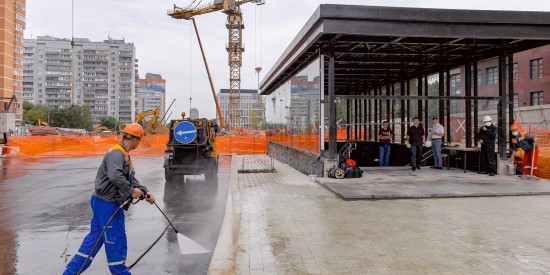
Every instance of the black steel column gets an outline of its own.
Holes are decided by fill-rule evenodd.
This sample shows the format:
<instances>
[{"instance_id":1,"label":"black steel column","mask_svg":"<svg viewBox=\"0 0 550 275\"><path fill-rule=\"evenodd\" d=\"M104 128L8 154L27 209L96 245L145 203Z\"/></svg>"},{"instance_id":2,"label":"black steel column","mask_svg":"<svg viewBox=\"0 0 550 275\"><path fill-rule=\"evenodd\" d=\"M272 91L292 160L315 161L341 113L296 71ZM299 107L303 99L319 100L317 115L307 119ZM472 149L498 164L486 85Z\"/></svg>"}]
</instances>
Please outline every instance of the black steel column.
<instances>
[{"instance_id":1,"label":"black steel column","mask_svg":"<svg viewBox=\"0 0 550 275\"><path fill-rule=\"evenodd\" d=\"M351 124L352 126L351 117L351 101L350 99L346 99L346 136L347 140L350 140L351 138Z\"/></svg>"},{"instance_id":2,"label":"black steel column","mask_svg":"<svg viewBox=\"0 0 550 275\"><path fill-rule=\"evenodd\" d=\"M472 134L476 135L478 130L478 123L479 119L478 110L478 106L479 102L477 98L478 94L478 64L476 60L475 62L473 62L473 96L477 99L474 99L473 110L473 127L474 133ZM474 137L474 145L478 147L478 141L477 137Z\"/></svg>"},{"instance_id":3,"label":"black steel column","mask_svg":"<svg viewBox=\"0 0 550 275\"><path fill-rule=\"evenodd\" d=\"M514 120L514 81L513 68L514 62L512 53L508 53L508 105L509 123L511 124Z\"/></svg>"},{"instance_id":4,"label":"black steel column","mask_svg":"<svg viewBox=\"0 0 550 275\"><path fill-rule=\"evenodd\" d=\"M425 129L427 132L427 128L432 126L431 125L430 122L431 122L431 118L429 116L429 107L428 100L424 100L424 113ZM429 88L428 81L428 77L427 74L424 78L424 95L429 96Z\"/></svg>"},{"instance_id":5,"label":"black steel column","mask_svg":"<svg viewBox=\"0 0 550 275\"><path fill-rule=\"evenodd\" d=\"M408 127L412 118L411 115L411 103L410 105L411 100L409 99L407 100L406 101L406 111L407 109L406 117L406 121L405 130ZM410 96L410 80L409 78L406 82L406 95L409 96Z\"/></svg>"},{"instance_id":6,"label":"black steel column","mask_svg":"<svg viewBox=\"0 0 550 275\"><path fill-rule=\"evenodd\" d=\"M373 118L373 112L374 114L373 105L373 99L369 99L371 98L367 99L368 103L368 140L374 141L373 135L372 134L373 126L372 124L374 119ZM373 95L374 91L372 89L368 91L368 95Z\"/></svg>"},{"instance_id":7,"label":"black steel column","mask_svg":"<svg viewBox=\"0 0 550 275\"><path fill-rule=\"evenodd\" d=\"M452 138L451 133L452 135L451 118L451 102L449 98L447 101L446 99L446 113L447 129L446 127L447 132L446 134L448 143L452 142ZM446 70L446 96L450 97L451 92L450 89L450 70L448 67Z\"/></svg>"},{"instance_id":8,"label":"black steel column","mask_svg":"<svg viewBox=\"0 0 550 275\"><path fill-rule=\"evenodd\" d=\"M384 120L388 121L389 124L390 122L391 101L392 100L388 99L386 101L386 119ZM391 95L390 86L391 85L387 85L386 88L386 96L390 96Z\"/></svg>"},{"instance_id":9,"label":"black steel column","mask_svg":"<svg viewBox=\"0 0 550 275\"><path fill-rule=\"evenodd\" d=\"M358 113L359 109L359 99L354 99L353 102L355 109L353 112L353 122L355 125L353 134L354 138L354 140L359 140L359 117Z\"/></svg>"},{"instance_id":10,"label":"black steel column","mask_svg":"<svg viewBox=\"0 0 550 275\"><path fill-rule=\"evenodd\" d=\"M498 106L498 124L497 126L499 131L498 134L498 152L501 159L507 159L506 145L506 141L508 136L508 126L506 112L506 108L508 104L508 99L506 87L506 81L505 77L506 71L506 60L505 49L502 45L501 50L499 56L499 92L500 100Z\"/></svg>"},{"instance_id":11,"label":"black steel column","mask_svg":"<svg viewBox=\"0 0 550 275\"><path fill-rule=\"evenodd\" d=\"M392 130L392 142L395 142L395 101L392 99L391 102L391 117L390 126ZM395 83L392 83L391 86L391 95L393 99L394 94L395 96Z\"/></svg>"},{"instance_id":12,"label":"black steel column","mask_svg":"<svg viewBox=\"0 0 550 275\"><path fill-rule=\"evenodd\" d=\"M377 100L374 100L374 134L374 141L378 141L378 130L379 112L379 104L380 100L379 99L375 99ZM379 87L377 87L374 89L374 93L376 96L380 95L379 92L380 91Z\"/></svg>"},{"instance_id":13,"label":"black steel column","mask_svg":"<svg viewBox=\"0 0 550 275\"><path fill-rule=\"evenodd\" d=\"M467 55L465 65L465 81L464 79L465 87L465 95L467 98L465 101L465 122L466 144L466 148L472 148L472 133L471 122L472 118L471 109L471 100L468 98L472 95L471 82L472 82L471 65L470 57Z\"/></svg>"},{"instance_id":14,"label":"black steel column","mask_svg":"<svg viewBox=\"0 0 550 275\"><path fill-rule=\"evenodd\" d=\"M336 115L335 92L335 58L333 49L332 44L329 44L329 53L328 76L328 94L329 116L329 158L333 160L336 156L337 151L336 130Z\"/></svg>"},{"instance_id":15,"label":"black steel column","mask_svg":"<svg viewBox=\"0 0 550 275\"><path fill-rule=\"evenodd\" d=\"M444 100L440 99L438 104L439 106L439 120L442 125L446 128L449 126L444 124L446 124L445 119L445 104ZM439 87L438 96L443 97L445 93L445 75L443 70L439 70Z\"/></svg>"},{"instance_id":16,"label":"black steel column","mask_svg":"<svg viewBox=\"0 0 550 275\"><path fill-rule=\"evenodd\" d=\"M368 112L367 99L363 99L363 140L368 140L369 136L368 135L368 131L367 122L368 124L367 116ZM366 94L366 92L363 93Z\"/></svg>"},{"instance_id":17,"label":"black steel column","mask_svg":"<svg viewBox=\"0 0 550 275\"><path fill-rule=\"evenodd\" d=\"M405 142L405 132L407 129L407 127L405 123L405 114L406 108L405 101L403 98L400 105L401 109L401 144L404 144ZM401 86L399 90L400 90L402 96L406 95L405 94L405 81L403 80L401 80Z\"/></svg>"},{"instance_id":18,"label":"black steel column","mask_svg":"<svg viewBox=\"0 0 550 275\"><path fill-rule=\"evenodd\" d=\"M423 112L423 99L422 101L421 99L417 101L418 110L417 108L417 114L415 114L419 119L420 123L424 124L423 123L423 117L424 119ZM418 97L423 95L423 80L422 76L419 76L417 80ZM422 125L424 126L425 129L426 127L426 125Z\"/></svg>"}]
</instances>

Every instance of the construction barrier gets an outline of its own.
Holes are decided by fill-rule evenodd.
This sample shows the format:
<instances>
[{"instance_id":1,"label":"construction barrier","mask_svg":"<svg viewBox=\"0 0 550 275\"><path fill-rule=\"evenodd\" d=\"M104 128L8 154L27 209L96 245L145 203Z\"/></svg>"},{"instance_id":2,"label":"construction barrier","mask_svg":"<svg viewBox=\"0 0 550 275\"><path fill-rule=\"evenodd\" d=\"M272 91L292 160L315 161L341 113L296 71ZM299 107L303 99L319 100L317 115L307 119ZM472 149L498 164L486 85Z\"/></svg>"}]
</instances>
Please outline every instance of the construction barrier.
<instances>
[{"instance_id":1,"label":"construction barrier","mask_svg":"<svg viewBox=\"0 0 550 275\"><path fill-rule=\"evenodd\" d=\"M115 144L121 142L122 136L111 136L11 136L8 140L8 146L10 149L10 157L74 157L97 156L102 156ZM168 136L164 135L150 135L144 137L136 150L132 151L132 155L162 155L166 147Z\"/></svg>"},{"instance_id":2,"label":"construction barrier","mask_svg":"<svg viewBox=\"0 0 550 275\"><path fill-rule=\"evenodd\" d=\"M268 136L269 140L280 144L310 152L316 154L320 154L320 135L284 135L280 135Z\"/></svg>"},{"instance_id":3,"label":"construction barrier","mask_svg":"<svg viewBox=\"0 0 550 275\"><path fill-rule=\"evenodd\" d=\"M8 140L8 146L4 149L9 151L9 157L70 157L103 156L113 145L119 143L123 137L114 135L112 136L11 136ZM216 140L216 146L219 154L245 154L250 155L267 153L267 138L264 136L219 136ZM159 156L163 155L165 150L168 139L168 135L146 135L141 141L139 147L131 152L132 155L155 155Z\"/></svg>"}]
</instances>

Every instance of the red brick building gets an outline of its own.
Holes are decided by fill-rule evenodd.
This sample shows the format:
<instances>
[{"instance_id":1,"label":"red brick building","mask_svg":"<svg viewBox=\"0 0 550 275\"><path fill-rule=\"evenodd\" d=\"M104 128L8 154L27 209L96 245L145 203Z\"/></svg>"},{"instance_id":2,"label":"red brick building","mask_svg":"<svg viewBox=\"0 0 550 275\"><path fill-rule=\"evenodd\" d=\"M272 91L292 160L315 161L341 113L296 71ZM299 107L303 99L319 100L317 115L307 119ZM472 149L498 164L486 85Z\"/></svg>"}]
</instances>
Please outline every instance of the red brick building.
<instances>
[{"instance_id":1,"label":"red brick building","mask_svg":"<svg viewBox=\"0 0 550 275\"><path fill-rule=\"evenodd\" d=\"M550 64L550 45L545 46L518 53L513 55L514 93L514 107L523 107L550 104L550 69L544 70L544 63ZM478 73L477 77L478 91L478 96L498 96L498 58L493 58L478 63ZM478 106L480 110L489 110L496 109L497 101L480 101ZM460 68L460 79L464 80L464 68ZM460 81L460 88L464 91L464 81ZM456 73L450 79L455 79L458 77Z\"/></svg>"}]
</instances>

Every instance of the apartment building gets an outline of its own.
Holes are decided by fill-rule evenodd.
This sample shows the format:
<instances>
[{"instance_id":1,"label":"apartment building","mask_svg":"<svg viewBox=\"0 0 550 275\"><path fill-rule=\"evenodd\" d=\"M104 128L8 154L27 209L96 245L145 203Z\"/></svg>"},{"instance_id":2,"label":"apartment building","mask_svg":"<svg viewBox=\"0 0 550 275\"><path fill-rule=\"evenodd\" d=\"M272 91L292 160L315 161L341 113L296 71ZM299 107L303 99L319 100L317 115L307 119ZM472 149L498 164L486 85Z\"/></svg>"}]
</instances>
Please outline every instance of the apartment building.
<instances>
[{"instance_id":1,"label":"apartment building","mask_svg":"<svg viewBox=\"0 0 550 275\"><path fill-rule=\"evenodd\" d=\"M3 101L0 105L0 111L5 111L14 95L15 99L9 109L9 112L15 112L15 121L16 125L21 125L23 112L22 108L23 96L23 89L22 85L23 75L23 43L24 31L26 24L26 0L6 0L0 2L0 73L0 101Z\"/></svg>"},{"instance_id":2,"label":"apartment building","mask_svg":"<svg viewBox=\"0 0 550 275\"><path fill-rule=\"evenodd\" d=\"M161 112L161 116L164 115L166 107L166 90L165 92L166 84L166 80L162 78L160 74L147 73L144 79L138 79L138 86L136 94L136 115L144 111L153 110L159 108Z\"/></svg>"},{"instance_id":3,"label":"apartment building","mask_svg":"<svg viewBox=\"0 0 550 275\"><path fill-rule=\"evenodd\" d=\"M135 46L122 40L109 38L101 42L93 42L85 38L77 38L73 40L56 38L48 36L39 36L35 39L24 39L23 99L34 104L43 104L63 108L73 105L90 105L94 123L99 123L99 117L111 116L123 123L132 122L135 116L137 61L135 57Z\"/></svg>"},{"instance_id":4,"label":"apartment building","mask_svg":"<svg viewBox=\"0 0 550 275\"><path fill-rule=\"evenodd\" d=\"M257 89L241 89L240 96L240 102L241 128L252 128L261 126L264 120L263 115L262 97L258 93ZM230 89L220 89L220 91L217 95L221 109L222 115L225 121L229 121L229 103Z\"/></svg>"}]
</instances>

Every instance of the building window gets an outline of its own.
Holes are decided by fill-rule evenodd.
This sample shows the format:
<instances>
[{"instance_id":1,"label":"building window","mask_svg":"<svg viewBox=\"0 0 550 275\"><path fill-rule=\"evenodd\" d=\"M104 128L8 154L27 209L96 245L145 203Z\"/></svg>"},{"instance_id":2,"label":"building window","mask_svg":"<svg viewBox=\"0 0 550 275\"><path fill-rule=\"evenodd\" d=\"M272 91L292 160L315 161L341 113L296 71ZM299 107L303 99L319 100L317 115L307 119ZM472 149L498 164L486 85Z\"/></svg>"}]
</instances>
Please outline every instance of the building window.
<instances>
[{"instance_id":1,"label":"building window","mask_svg":"<svg viewBox=\"0 0 550 275\"><path fill-rule=\"evenodd\" d=\"M540 92L531 92L530 95L530 106L532 106L543 105L544 103L543 98L544 100L544 92L542 91L538 91Z\"/></svg>"},{"instance_id":2,"label":"building window","mask_svg":"<svg viewBox=\"0 0 550 275\"><path fill-rule=\"evenodd\" d=\"M513 63L513 80L516 81L519 79L519 70L518 63Z\"/></svg>"},{"instance_id":3,"label":"building window","mask_svg":"<svg viewBox=\"0 0 550 275\"><path fill-rule=\"evenodd\" d=\"M519 96L516 92L513 96L513 104L514 108L520 107L519 106Z\"/></svg>"},{"instance_id":4,"label":"building window","mask_svg":"<svg viewBox=\"0 0 550 275\"><path fill-rule=\"evenodd\" d=\"M455 74L450 76L450 86L451 94L460 94L460 74Z\"/></svg>"},{"instance_id":5,"label":"building window","mask_svg":"<svg viewBox=\"0 0 550 275\"><path fill-rule=\"evenodd\" d=\"M25 17L23 15L16 13L16 19L23 21L25 21Z\"/></svg>"},{"instance_id":6,"label":"building window","mask_svg":"<svg viewBox=\"0 0 550 275\"><path fill-rule=\"evenodd\" d=\"M543 78L543 59L542 58L538 59L530 60L530 79L538 79Z\"/></svg>"},{"instance_id":7,"label":"building window","mask_svg":"<svg viewBox=\"0 0 550 275\"><path fill-rule=\"evenodd\" d=\"M16 30L22 32L24 31L24 27L20 25L16 24L14 26L15 31Z\"/></svg>"},{"instance_id":8,"label":"building window","mask_svg":"<svg viewBox=\"0 0 550 275\"><path fill-rule=\"evenodd\" d=\"M22 4L18 2L15 2L15 7L24 11L25 11L25 5Z\"/></svg>"},{"instance_id":9,"label":"building window","mask_svg":"<svg viewBox=\"0 0 550 275\"><path fill-rule=\"evenodd\" d=\"M486 68L487 85L489 85L496 84L498 81L498 71L497 67Z\"/></svg>"}]
</instances>

